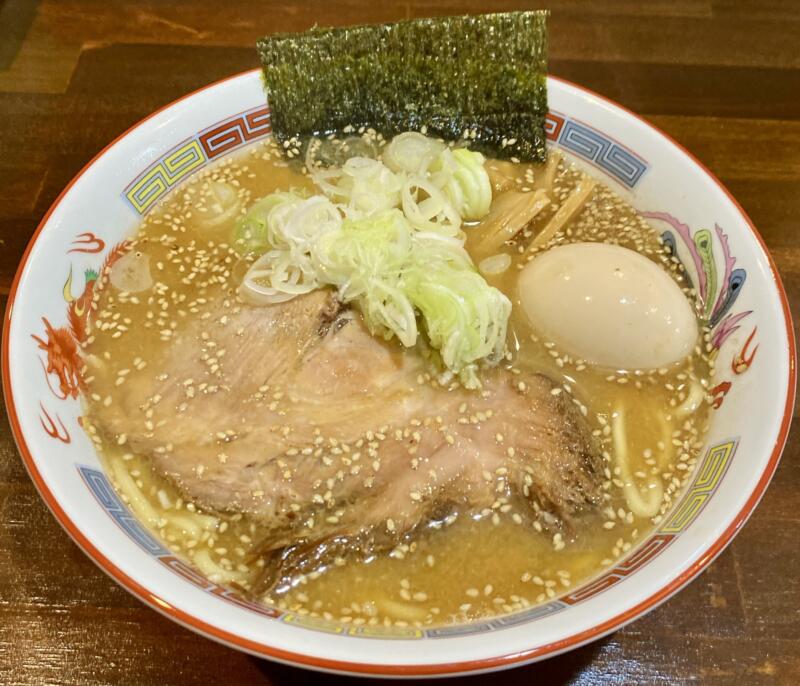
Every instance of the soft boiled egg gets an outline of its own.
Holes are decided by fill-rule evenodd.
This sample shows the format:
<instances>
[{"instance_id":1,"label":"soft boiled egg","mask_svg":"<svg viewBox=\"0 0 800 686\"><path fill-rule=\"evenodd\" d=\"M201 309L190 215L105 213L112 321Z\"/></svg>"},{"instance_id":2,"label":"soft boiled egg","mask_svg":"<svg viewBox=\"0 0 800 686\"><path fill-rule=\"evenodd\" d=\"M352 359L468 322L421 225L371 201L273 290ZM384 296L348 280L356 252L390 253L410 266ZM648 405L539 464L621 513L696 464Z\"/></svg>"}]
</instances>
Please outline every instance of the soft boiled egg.
<instances>
[{"instance_id":1,"label":"soft boiled egg","mask_svg":"<svg viewBox=\"0 0 800 686\"><path fill-rule=\"evenodd\" d=\"M577 243L552 248L538 256L522 270L519 280L520 303L534 330L569 354L596 365L621 370L660 368L679 361L691 353L698 339L698 322L690 302L669 274L649 259L630 249L602 243Z\"/></svg>"}]
</instances>

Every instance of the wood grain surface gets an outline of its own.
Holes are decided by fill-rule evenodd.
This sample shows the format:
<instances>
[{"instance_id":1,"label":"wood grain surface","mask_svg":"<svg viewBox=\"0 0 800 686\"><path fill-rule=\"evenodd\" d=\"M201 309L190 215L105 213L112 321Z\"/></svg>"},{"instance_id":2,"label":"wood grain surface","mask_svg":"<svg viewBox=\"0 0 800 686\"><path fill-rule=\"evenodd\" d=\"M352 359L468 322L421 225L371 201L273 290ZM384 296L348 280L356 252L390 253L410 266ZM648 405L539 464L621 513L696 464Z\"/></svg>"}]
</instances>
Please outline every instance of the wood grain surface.
<instances>
[{"instance_id":1,"label":"wood grain surface","mask_svg":"<svg viewBox=\"0 0 800 686\"><path fill-rule=\"evenodd\" d=\"M411 0L385 3L360 0L277 1L225 0L112 2L96 0L6 0L0 4L0 299L3 305L19 259L37 223L63 186L107 142L156 108L216 79L257 65L253 42L264 33L407 17L520 8L523 4L502 0ZM793 303L800 295L800 0L681 0L551 0L551 72L590 87L643 114L695 153L732 191L760 229L776 260ZM106 577L77 549L46 509L25 472L3 414L0 427L0 684L345 684L355 680L314 674L249 657L197 636L148 609ZM467 684L800 684L800 436L795 425L779 469L761 505L733 543L699 579L654 612L603 640L540 664L496 675L455 680Z\"/></svg>"}]
</instances>

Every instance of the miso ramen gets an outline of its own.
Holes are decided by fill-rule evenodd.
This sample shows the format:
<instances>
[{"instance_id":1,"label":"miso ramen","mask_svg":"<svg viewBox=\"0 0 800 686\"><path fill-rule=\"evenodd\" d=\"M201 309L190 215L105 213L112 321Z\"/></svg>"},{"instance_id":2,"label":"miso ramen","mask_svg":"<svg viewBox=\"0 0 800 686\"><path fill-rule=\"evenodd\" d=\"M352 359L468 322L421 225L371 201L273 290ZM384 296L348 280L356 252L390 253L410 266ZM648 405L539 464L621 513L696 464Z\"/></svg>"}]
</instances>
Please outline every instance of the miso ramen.
<instances>
[{"instance_id":1,"label":"miso ramen","mask_svg":"<svg viewBox=\"0 0 800 686\"><path fill-rule=\"evenodd\" d=\"M679 495L697 459L708 421L707 390L714 366L695 294L676 259L648 223L611 189L552 151L545 166L498 161L419 134L402 134L388 144L369 130L345 140L315 140L299 146L260 142L207 168L169 195L113 253L95 291L89 336L84 347L87 427L122 498L167 547L212 580L291 612L354 625L433 626L509 613L557 597L612 564L652 530Z\"/></svg>"}]
</instances>

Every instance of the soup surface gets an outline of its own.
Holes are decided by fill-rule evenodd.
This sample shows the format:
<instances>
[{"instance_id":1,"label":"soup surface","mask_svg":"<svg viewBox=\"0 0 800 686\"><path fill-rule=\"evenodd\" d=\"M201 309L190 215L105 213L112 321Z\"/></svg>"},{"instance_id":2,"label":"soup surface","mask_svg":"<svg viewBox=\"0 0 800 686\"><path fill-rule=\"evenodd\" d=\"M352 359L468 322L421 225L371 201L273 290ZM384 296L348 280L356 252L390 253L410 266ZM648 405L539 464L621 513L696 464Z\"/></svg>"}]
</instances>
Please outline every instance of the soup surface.
<instances>
[{"instance_id":1,"label":"soup surface","mask_svg":"<svg viewBox=\"0 0 800 686\"><path fill-rule=\"evenodd\" d=\"M547 337L528 318L519 285L521 271L538 256L559 245L588 242L618 245L635 251L668 273L694 307L694 293L683 280L680 263L672 257L654 230L609 188L552 154L547 168L487 160L496 200L505 193L533 194L546 187L555 199L509 240L491 240L489 220L466 226L467 248L489 283L505 293L512 302L507 357L501 364L513 374L542 374L553 382L549 393L564 400L586 426L602 462L599 489L601 501L578 517L557 522L545 513L534 519L521 516L514 503L499 489L496 500L476 512L455 508L386 549L330 552L315 565L278 584L265 582L275 558L260 545L271 522L251 512L202 507L147 455L139 454L124 433L108 432L100 418L137 382L153 383L169 350L197 321L209 323L196 342L197 377L184 379L185 399L174 407L174 422L191 415L195 396L227 392L221 371L231 351L215 346L215 327L225 323L207 304L218 299L232 312L243 306L236 291L254 258L240 256L230 241L236 222L255 200L277 190L315 190L313 181L268 142L255 144L201 172L171 194L118 250L118 261L100 277L89 336L83 351L86 362L86 425L123 500L166 545L213 580L235 587L265 602L302 614L348 623L417 626L461 622L524 608L551 599L594 575L625 554L656 525L678 496L695 463L709 419L706 392L714 368L704 327L690 354L676 363L643 371L621 371L588 363ZM259 400L277 412L290 389L264 387ZM139 409L148 432L158 420L159 396L153 396ZM219 442L222 463L225 443L236 438L233 431L209 439ZM578 192L586 196L574 212L561 212ZM385 344L392 354L405 354L397 341ZM432 371L425 381L447 387ZM478 421L465 408L464 423ZM554 230L552 220L560 212L562 221Z\"/></svg>"}]
</instances>

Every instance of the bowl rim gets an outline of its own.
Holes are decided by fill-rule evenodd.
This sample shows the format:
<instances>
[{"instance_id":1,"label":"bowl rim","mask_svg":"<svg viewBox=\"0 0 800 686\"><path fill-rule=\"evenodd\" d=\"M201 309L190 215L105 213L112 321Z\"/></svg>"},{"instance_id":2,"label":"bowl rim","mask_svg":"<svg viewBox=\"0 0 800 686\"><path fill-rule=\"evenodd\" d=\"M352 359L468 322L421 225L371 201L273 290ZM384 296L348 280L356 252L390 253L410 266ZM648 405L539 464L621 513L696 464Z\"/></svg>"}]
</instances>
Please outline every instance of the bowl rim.
<instances>
[{"instance_id":1,"label":"bowl rim","mask_svg":"<svg viewBox=\"0 0 800 686\"><path fill-rule=\"evenodd\" d=\"M587 88L563 78L548 74L548 79L558 82L610 105L642 123L678 150L704 173L728 198L758 242L767 261L780 301L786 331L788 355L786 400L780 428L768 462L748 499L729 525L694 563L653 594L633 607L591 628L557 641L523 651L476 660L422 664L381 664L333 660L285 650L247 639L198 619L194 616L169 604L118 568L96 548L67 515L45 483L25 440L16 410L10 379L9 331L16 293L31 252L50 217L72 187L94 163L119 141L157 115L180 102L223 83L259 72L258 67L233 74L190 92L159 108L118 135L87 162L59 194L42 218L28 243L18 266L8 294L3 323L1 362L3 395L13 435L24 464L38 492L58 522L83 552L103 571L134 596L159 613L208 638L257 656L321 671L367 675L404 676L442 676L482 672L521 665L573 649L609 634L661 604L698 576L725 548L748 519L761 499L776 469L786 442L793 416L797 379L795 338L788 298L773 259L762 237L745 211L729 191L706 166L683 146L662 130L626 107Z\"/></svg>"}]
</instances>

